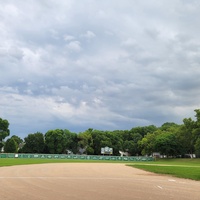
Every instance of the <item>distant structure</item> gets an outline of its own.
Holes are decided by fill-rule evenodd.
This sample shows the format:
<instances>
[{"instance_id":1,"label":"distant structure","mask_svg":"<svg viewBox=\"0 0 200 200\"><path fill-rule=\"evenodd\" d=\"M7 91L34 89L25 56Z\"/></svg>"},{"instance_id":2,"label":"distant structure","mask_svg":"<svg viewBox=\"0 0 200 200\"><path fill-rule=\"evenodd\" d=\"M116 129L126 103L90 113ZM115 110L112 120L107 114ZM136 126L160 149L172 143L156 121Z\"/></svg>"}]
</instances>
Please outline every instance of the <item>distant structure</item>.
<instances>
[{"instance_id":1,"label":"distant structure","mask_svg":"<svg viewBox=\"0 0 200 200\"><path fill-rule=\"evenodd\" d=\"M153 152L152 156L155 158L161 158L162 157L160 153L158 152Z\"/></svg>"},{"instance_id":2,"label":"distant structure","mask_svg":"<svg viewBox=\"0 0 200 200\"><path fill-rule=\"evenodd\" d=\"M81 155L86 151L87 147L86 145L84 148L79 147L78 150Z\"/></svg>"},{"instance_id":3,"label":"distant structure","mask_svg":"<svg viewBox=\"0 0 200 200\"><path fill-rule=\"evenodd\" d=\"M124 156L129 156L129 153L127 152L119 151L119 152L122 158Z\"/></svg>"},{"instance_id":4,"label":"distant structure","mask_svg":"<svg viewBox=\"0 0 200 200\"><path fill-rule=\"evenodd\" d=\"M68 154L72 154L74 153L70 150L66 149L66 153Z\"/></svg>"},{"instance_id":5,"label":"distant structure","mask_svg":"<svg viewBox=\"0 0 200 200\"><path fill-rule=\"evenodd\" d=\"M101 154L106 155L112 155L113 153L113 148L108 147L106 146L107 147L102 147L101 150Z\"/></svg>"}]
</instances>

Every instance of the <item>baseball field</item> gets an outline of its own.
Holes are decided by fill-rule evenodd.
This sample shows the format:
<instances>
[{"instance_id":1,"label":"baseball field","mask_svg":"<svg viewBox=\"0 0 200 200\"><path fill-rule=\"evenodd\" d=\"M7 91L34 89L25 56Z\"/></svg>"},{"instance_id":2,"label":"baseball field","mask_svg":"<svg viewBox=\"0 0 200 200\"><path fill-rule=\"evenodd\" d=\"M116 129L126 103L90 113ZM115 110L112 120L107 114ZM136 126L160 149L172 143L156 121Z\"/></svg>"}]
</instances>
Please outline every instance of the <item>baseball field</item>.
<instances>
[{"instance_id":1,"label":"baseball field","mask_svg":"<svg viewBox=\"0 0 200 200\"><path fill-rule=\"evenodd\" d=\"M146 170L158 169L159 167L165 169L164 172L166 174L166 168L171 170L174 169L182 168L186 170L188 174L193 173L196 169L197 177L199 172L199 162L198 160L185 163L185 160L181 160L173 162L167 161L160 161L144 163L140 162L133 163L115 162L94 162L72 161L64 162L64 160L24 159L8 159L0 158L0 180L0 200L7 200L15 199L26 200L48 200L52 200L56 199L60 200L75 199L75 200L84 199L90 200L94 199L98 200L113 199L163 199L161 200L176 199L186 200L188 199L199 200L200 194L200 182L192 180L174 177L168 173L168 175L164 175L148 172ZM145 170L141 169L136 168L146 168Z\"/></svg>"}]
</instances>

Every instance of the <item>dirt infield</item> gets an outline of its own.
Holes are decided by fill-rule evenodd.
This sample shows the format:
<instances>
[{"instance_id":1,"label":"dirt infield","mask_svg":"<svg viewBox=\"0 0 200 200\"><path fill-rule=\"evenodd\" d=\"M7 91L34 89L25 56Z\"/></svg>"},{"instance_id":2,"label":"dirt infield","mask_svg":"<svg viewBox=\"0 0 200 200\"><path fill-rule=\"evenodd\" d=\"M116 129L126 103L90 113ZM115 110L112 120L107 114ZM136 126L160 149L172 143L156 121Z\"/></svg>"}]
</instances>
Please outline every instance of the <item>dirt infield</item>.
<instances>
[{"instance_id":1,"label":"dirt infield","mask_svg":"<svg viewBox=\"0 0 200 200\"><path fill-rule=\"evenodd\" d=\"M160 199L165 200L173 199L174 200L200 200L200 182L183 179L174 178L166 176L157 175L120 164L101 164L93 163L87 164L73 163L67 163L65 164L51 164L29 165L22 166L2 167L0 169L0 200L69 200L108 200L106 199L120 200L124 199L126 200L141 199L145 200L149 199L156 200Z\"/></svg>"}]
</instances>

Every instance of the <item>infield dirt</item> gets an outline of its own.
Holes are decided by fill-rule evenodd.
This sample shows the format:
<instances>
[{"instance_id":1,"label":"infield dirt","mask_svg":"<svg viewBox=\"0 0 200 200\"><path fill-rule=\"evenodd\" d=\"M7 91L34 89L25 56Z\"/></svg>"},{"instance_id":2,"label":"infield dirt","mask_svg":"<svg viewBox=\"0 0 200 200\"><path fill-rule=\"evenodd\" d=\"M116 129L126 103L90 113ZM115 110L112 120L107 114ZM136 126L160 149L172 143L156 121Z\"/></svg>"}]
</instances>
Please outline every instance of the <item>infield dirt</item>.
<instances>
[{"instance_id":1,"label":"infield dirt","mask_svg":"<svg viewBox=\"0 0 200 200\"><path fill-rule=\"evenodd\" d=\"M0 200L57 200L109 200L107 199L120 200L124 199L127 200L140 199L145 200L149 199L156 200L160 199L165 200L173 199L174 200L200 200L200 182L189 180L154 174L120 164L85 163L67 163L65 164L50 164L28 165L21 166L1 167L0 170Z\"/></svg>"}]
</instances>

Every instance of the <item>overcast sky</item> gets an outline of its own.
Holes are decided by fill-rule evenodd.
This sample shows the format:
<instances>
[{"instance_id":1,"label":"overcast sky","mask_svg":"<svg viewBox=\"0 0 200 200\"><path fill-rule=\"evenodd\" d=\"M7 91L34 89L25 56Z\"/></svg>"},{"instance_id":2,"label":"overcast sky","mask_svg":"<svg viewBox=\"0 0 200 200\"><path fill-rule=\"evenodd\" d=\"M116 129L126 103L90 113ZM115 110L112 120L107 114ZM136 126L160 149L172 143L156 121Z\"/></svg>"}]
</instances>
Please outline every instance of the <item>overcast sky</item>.
<instances>
[{"instance_id":1,"label":"overcast sky","mask_svg":"<svg viewBox=\"0 0 200 200\"><path fill-rule=\"evenodd\" d=\"M200 15L200 0L194 0L78 0L0 0L0 118L7 119L10 124L11 135L26 136L30 133L40 132L44 133L49 130L58 128L65 129L78 133L90 128L102 130L129 130L136 126L144 126L153 124L159 126L166 122L182 123L183 118L194 117L194 109L200 108L200 27L199 23Z\"/></svg>"}]
</instances>

